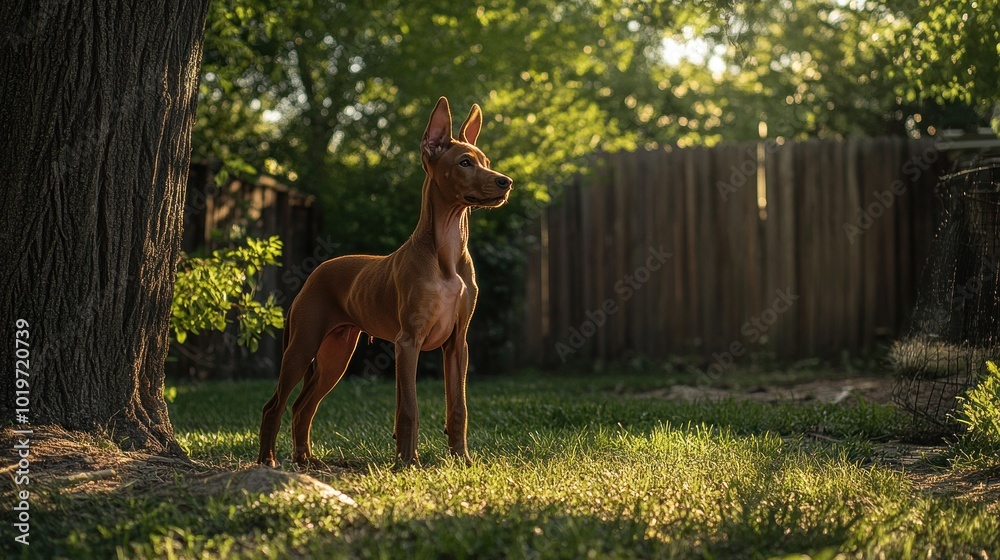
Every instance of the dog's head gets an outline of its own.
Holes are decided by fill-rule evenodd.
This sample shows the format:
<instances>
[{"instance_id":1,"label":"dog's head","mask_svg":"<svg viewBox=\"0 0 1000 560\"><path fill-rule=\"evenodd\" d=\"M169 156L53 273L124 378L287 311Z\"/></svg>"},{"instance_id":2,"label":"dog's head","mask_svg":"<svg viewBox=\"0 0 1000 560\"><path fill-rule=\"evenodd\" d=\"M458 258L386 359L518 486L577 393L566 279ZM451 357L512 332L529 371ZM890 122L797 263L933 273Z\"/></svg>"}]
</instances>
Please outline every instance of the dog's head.
<instances>
[{"instance_id":1,"label":"dog's head","mask_svg":"<svg viewBox=\"0 0 1000 560\"><path fill-rule=\"evenodd\" d=\"M430 118L421 143L422 164L425 170L447 197L464 206L494 208L501 206L506 202L513 184L510 178L491 169L489 160L475 144L482 126L482 113L478 105L474 104L468 117L462 125L458 139L452 138L452 119L449 104L445 97L441 96Z\"/></svg>"}]
</instances>

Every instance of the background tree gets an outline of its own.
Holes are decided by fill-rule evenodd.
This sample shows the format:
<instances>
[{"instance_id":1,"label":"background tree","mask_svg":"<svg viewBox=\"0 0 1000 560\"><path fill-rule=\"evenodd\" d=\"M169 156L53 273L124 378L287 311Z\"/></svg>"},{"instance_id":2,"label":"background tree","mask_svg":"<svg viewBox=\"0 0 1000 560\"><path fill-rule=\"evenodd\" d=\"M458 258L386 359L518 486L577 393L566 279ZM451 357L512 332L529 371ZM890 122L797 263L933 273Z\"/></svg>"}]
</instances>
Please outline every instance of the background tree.
<instances>
[{"instance_id":1,"label":"background tree","mask_svg":"<svg viewBox=\"0 0 1000 560\"><path fill-rule=\"evenodd\" d=\"M105 429L126 447L177 450L163 397L163 366L168 345L171 296L178 256L207 0L161 2L6 2L0 10L3 43L0 59L6 74L0 89L4 125L0 134L0 157L7 179L4 205L0 211L2 308L7 333L13 333L15 319L25 319L30 336L30 423L51 423L74 429ZM12 418L14 376L0 376L4 422ZM15 364L10 335L1 356L7 366Z\"/></svg>"},{"instance_id":2,"label":"background tree","mask_svg":"<svg viewBox=\"0 0 1000 560\"><path fill-rule=\"evenodd\" d=\"M958 1L907 0L889 3L896 8L890 30L883 38L893 56L887 71L900 81L900 97L911 104L920 102L933 108L942 127L969 128L992 121L993 129L1000 131L1000 5L996 0Z\"/></svg>"},{"instance_id":3,"label":"background tree","mask_svg":"<svg viewBox=\"0 0 1000 560\"><path fill-rule=\"evenodd\" d=\"M759 119L767 122L769 135L795 138L858 135L918 135L944 128L973 128L986 124L998 97L1000 57L995 46L1000 38L997 1L942 4L922 1L841 3L824 0L785 0L778 2L739 2L721 21L702 11L688 11L675 35L705 39L707 52L715 55L722 68L712 74L708 88L689 60L681 67L701 86L699 93L705 107L718 107L723 116L713 131L718 140L756 139Z\"/></svg>"},{"instance_id":4,"label":"background tree","mask_svg":"<svg viewBox=\"0 0 1000 560\"><path fill-rule=\"evenodd\" d=\"M704 41L704 60L681 60L681 79L670 82L677 94L695 97L694 114L685 115L690 130L701 135L688 141L754 140L760 137L759 122L767 122L767 135L791 138L899 134L905 132L897 95L898 81L891 80L885 68L891 63L889 55L876 40L888 30L890 12L879 2L845 5L824 0L786 0L779 2L741 2L721 19L703 11L688 11L671 38L674 46L692 37Z\"/></svg>"}]
</instances>

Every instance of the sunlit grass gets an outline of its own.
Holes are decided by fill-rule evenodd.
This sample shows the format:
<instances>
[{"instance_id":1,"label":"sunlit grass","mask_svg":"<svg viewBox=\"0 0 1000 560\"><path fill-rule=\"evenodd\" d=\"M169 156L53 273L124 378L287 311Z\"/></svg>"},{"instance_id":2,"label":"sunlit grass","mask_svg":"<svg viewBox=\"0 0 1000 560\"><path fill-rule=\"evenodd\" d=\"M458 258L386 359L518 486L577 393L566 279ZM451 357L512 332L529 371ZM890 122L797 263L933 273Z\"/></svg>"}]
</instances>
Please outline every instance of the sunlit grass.
<instances>
[{"instance_id":1,"label":"sunlit grass","mask_svg":"<svg viewBox=\"0 0 1000 560\"><path fill-rule=\"evenodd\" d=\"M346 507L303 492L294 496L200 495L180 480L167 484L169 497L128 494L91 500L57 499L44 515L46 530L66 538L45 544L49 557L197 557L550 558L767 557L797 553L829 558L840 552L867 557L992 557L1000 547L1000 523L981 506L916 492L902 474L875 464L870 440L890 438L901 430L901 420L891 408L872 404L802 406L743 402L677 403L635 396L632 388L644 389L670 381L653 375L624 378L551 376L530 372L511 378L472 381L469 386L470 443L476 463L469 469L449 458L446 447L442 382L420 381L422 468L393 469L393 382L350 378L323 402L313 430L314 452L336 468L312 474L354 498L357 507ZM225 470L247 466L255 459L260 408L274 388L273 381L179 385L170 411L180 442L194 458ZM278 446L282 459L290 454L287 414ZM824 434L820 444L806 434Z\"/></svg>"}]
</instances>

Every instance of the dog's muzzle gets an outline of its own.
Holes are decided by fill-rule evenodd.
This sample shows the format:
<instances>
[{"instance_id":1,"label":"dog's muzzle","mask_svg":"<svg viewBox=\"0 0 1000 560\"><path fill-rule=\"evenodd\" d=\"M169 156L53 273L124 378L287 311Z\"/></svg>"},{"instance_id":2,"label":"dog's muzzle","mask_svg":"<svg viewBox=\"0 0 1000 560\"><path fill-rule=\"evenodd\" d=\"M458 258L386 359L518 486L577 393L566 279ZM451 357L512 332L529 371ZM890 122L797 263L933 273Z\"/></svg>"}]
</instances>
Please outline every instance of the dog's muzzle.
<instances>
[{"instance_id":1,"label":"dog's muzzle","mask_svg":"<svg viewBox=\"0 0 1000 560\"><path fill-rule=\"evenodd\" d=\"M502 194L495 197L480 198L480 197L465 196L464 199L472 205L484 207L496 207L502 205L506 200L514 182L508 177L501 175L495 178L495 182L496 186Z\"/></svg>"},{"instance_id":2,"label":"dog's muzzle","mask_svg":"<svg viewBox=\"0 0 1000 560\"><path fill-rule=\"evenodd\" d=\"M500 196L491 198L481 198L466 196L463 198L472 205L484 207L494 207L503 204L507 198L507 194L505 194Z\"/></svg>"}]
</instances>

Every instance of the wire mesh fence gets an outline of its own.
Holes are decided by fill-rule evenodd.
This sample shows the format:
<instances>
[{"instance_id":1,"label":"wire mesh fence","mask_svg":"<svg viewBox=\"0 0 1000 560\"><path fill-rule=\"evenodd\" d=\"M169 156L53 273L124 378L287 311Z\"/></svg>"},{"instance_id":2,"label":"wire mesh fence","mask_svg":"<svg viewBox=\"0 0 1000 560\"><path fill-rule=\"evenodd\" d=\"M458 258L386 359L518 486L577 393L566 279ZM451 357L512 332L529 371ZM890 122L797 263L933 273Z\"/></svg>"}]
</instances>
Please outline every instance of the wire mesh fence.
<instances>
[{"instance_id":1,"label":"wire mesh fence","mask_svg":"<svg viewBox=\"0 0 1000 560\"><path fill-rule=\"evenodd\" d=\"M1000 154L976 159L967 168L941 178L936 192L943 206L943 214L922 276L910 334L893 345L890 355L896 375L894 396L897 403L913 414L915 431L945 433L954 430L953 416L957 399L986 372L985 361L1000 359Z\"/></svg>"}]
</instances>

